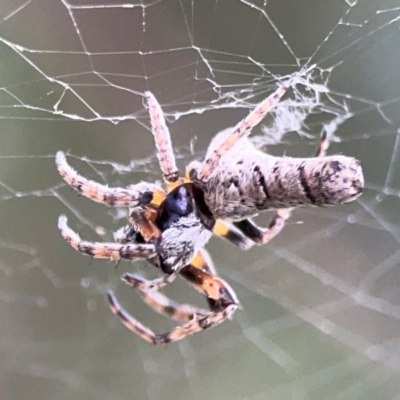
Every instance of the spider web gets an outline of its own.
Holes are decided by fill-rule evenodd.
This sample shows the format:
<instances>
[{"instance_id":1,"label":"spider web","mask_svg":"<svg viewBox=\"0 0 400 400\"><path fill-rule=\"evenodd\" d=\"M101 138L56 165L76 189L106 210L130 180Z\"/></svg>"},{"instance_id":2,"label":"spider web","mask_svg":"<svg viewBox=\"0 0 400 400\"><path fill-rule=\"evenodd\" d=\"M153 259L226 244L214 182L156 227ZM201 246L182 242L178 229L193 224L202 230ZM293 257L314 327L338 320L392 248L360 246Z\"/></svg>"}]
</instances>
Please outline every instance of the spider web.
<instances>
[{"instance_id":1,"label":"spider web","mask_svg":"<svg viewBox=\"0 0 400 400\"><path fill-rule=\"evenodd\" d=\"M400 278L399 171L400 165L399 116L400 86L399 74L400 12L399 1L225 0L159 0L124 3L87 1L3 0L0 10L0 141L1 256L0 261L0 382L3 399L228 399L327 399L400 400ZM251 107L274 90L279 79L308 66L307 85L294 92L254 132L254 142L276 155L307 156L314 152L323 125L333 132L330 153L343 153L363 160L367 190L357 202L343 207L296 210L283 233L270 244L243 252L215 237L207 246L221 275L236 290L243 307L230 322L167 347L152 347L128 332L111 313L105 301L106 290L113 289L130 312L157 331L165 331L173 325L141 304L137 296L120 282L119 274L132 269L152 277L156 273L144 263L121 263L116 270L110 262L88 259L73 251L62 239L56 227L59 214L69 215L71 226L89 240L111 240L111 232L125 223L126 210L109 209L69 192L56 171L53 159L57 150L69 151L71 164L83 175L114 186L145 180L156 182L160 177L148 116L142 101L142 91L151 90L160 101L169 123L179 167L203 155L212 136L220 130L235 124ZM165 291L177 300L202 304L202 299L182 281ZM258 222L267 226L270 215L261 215Z\"/></svg>"}]
</instances>

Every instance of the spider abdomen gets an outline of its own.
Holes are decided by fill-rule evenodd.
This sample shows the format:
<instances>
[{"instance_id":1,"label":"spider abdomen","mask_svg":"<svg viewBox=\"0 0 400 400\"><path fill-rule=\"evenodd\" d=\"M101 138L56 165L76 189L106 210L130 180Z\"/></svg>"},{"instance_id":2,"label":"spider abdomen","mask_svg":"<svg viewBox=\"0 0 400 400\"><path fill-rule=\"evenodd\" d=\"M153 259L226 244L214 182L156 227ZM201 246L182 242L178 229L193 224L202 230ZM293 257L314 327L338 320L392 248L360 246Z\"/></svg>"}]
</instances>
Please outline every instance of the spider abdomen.
<instances>
[{"instance_id":1,"label":"spider abdomen","mask_svg":"<svg viewBox=\"0 0 400 400\"><path fill-rule=\"evenodd\" d=\"M257 214L261 211L270 209L289 208L305 205L321 206L341 204L351 202L361 194L364 182L360 162L353 158L342 156L336 156L306 159L283 157L274 157L255 151L253 157L246 157L240 164L224 162L216 172L202 188L204 192L205 201L216 218L228 218L239 220Z\"/></svg>"}]
</instances>

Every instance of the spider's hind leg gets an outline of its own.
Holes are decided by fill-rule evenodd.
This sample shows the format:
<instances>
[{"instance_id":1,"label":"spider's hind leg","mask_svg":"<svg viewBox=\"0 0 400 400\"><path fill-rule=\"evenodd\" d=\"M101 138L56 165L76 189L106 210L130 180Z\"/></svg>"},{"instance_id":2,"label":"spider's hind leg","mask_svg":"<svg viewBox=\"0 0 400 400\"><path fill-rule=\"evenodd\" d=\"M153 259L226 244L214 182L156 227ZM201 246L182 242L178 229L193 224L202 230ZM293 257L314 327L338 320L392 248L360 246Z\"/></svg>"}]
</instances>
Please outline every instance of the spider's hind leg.
<instances>
[{"instance_id":1,"label":"spider's hind leg","mask_svg":"<svg viewBox=\"0 0 400 400\"><path fill-rule=\"evenodd\" d=\"M233 226L226 222L219 220L217 220L213 229L214 234L223 238L243 250L247 250L251 248L255 243L250 239L238 229L234 226Z\"/></svg>"},{"instance_id":2,"label":"spider's hind leg","mask_svg":"<svg viewBox=\"0 0 400 400\"><path fill-rule=\"evenodd\" d=\"M179 322L184 321L189 321L193 319L197 315L204 315L208 313L208 310L195 307L191 305L187 304L182 304L175 301L169 298L163 294L157 291L152 291L146 292L138 291L139 294L143 302L145 303L155 311L160 314L168 317L174 320Z\"/></svg>"},{"instance_id":3,"label":"spider's hind leg","mask_svg":"<svg viewBox=\"0 0 400 400\"><path fill-rule=\"evenodd\" d=\"M287 220L291 217L292 208L285 209L278 209L275 214L268 228L265 229L258 226L250 219L234 222L233 225L243 233L249 239L258 244L266 244L280 233L284 227ZM319 144L315 153L315 157L325 157L330 144L330 140L328 132L326 128L321 131L321 136Z\"/></svg>"},{"instance_id":4,"label":"spider's hind leg","mask_svg":"<svg viewBox=\"0 0 400 400\"><path fill-rule=\"evenodd\" d=\"M115 242L126 244L127 243L134 242L138 232L135 229L131 224L128 224L123 227L122 227L113 233L113 237Z\"/></svg>"},{"instance_id":5,"label":"spider's hind leg","mask_svg":"<svg viewBox=\"0 0 400 400\"><path fill-rule=\"evenodd\" d=\"M241 231L244 235L250 239L255 243L260 244L266 244L279 234L285 226L286 220L290 218L292 209L288 208L289 209L281 209L277 210L268 228L262 228L256 225L251 219L247 219L232 223L233 225Z\"/></svg>"},{"instance_id":6,"label":"spider's hind leg","mask_svg":"<svg viewBox=\"0 0 400 400\"><path fill-rule=\"evenodd\" d=\"M156 344L161 344L179 340L191 334L217 325L232 315L239 305L235 294L228 284L218 277L214 275L215 270L206 252L203 250L199 251L191 264L181 269L180 274L192 283L195 288L206 296L212 311L197 308L190 305L176 303L160 293L152 291L143 291L139 290L140 295L145 303L152 307L157 312L168 316L175 320L187 322L169 332L161 334L157 334L143 325L124 310L118 303L115 297L112 293L108 293L108 299L112 310L122 321L128 329L137 334L146 341Z\"/></svg>"},{"instance_id":7,"label":"spider's hind leg","mask_svg":"<svg viewBox=\"0 0 400 400\"><path fill-rule=\"evenodd\" d=\"M110 307L113 313L119 317L127 328L138 335L143 339L150 343L157 344L164 344L180 340L187 336L208 328L218 325L228 318L234 313L238 306L239 305L233 303L228 305L219 311L212 311L205 314L195 314L191 320L183 324L178 326L171 331L165 333L157 334L142 324L125 311L118 303L113 293L109 292L108 295L108 299Z\"/></svg>"}]
</instances>

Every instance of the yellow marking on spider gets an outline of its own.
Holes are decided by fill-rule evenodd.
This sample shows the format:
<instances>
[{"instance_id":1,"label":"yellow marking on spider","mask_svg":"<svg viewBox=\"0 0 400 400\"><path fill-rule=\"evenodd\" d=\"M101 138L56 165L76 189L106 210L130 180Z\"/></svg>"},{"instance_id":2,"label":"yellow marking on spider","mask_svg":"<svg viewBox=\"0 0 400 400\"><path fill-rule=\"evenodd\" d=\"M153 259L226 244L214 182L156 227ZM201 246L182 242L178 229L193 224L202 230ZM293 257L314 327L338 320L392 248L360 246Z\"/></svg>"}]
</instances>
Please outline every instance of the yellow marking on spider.
<instances>
[{"instance_id":1,"label":"yellow marking on spider","mask_svg":"<svg viewBox=\"0 0 400 400\"><path fill-rule=\"evenodd\" d=\"M153 198L151 202L151 204L158 205L160 205L164 200L166 196L166 192L162 189L161 188L157 188L153 193Z\"/></svg>"}]
</instances>

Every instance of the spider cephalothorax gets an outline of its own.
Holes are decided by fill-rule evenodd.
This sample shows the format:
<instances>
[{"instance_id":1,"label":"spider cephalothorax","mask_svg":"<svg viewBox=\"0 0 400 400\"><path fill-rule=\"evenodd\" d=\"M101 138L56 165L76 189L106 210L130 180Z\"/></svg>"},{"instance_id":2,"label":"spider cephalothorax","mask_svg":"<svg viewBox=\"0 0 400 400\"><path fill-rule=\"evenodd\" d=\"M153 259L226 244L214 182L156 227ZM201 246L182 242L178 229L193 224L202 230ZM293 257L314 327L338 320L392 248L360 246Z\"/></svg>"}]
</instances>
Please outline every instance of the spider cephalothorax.
<instances>
[{"instance_id":1,"label":"spider cephalothorax","mask_svg":"<svg viewBox=\"0 0 400 400\"><path fill-rule=\"evenodd\" d=\"M179 270L190 262L198 251L207 243L211 236L215 223L215 219L204 201L204 197L203 192L192 183L183 183L168 193L166 197L159 207L154 223L159 230L160 234L155 243L157 251L158 265L163 272L169 274ZM141 230L139 224L135 230Z\"/></svg>"},{"instance_id":2,"label":"spider cephalothorax","mask_svg":"<svg viewBox=\"0 0 400 400\"><path fill-rule=\"evenodd\" d=\"M228 284L217 275L211 260L203 248L213 233L223 237L243 249L249 249L254 243L265 244L280 232L291 212L291 208L304 205L322 206L346 203L354 200L362 193L363 179L360 161L344 156L324 156L330 142L324 132L315 158L302 159L270 156L256 149L247 138L252 128L260 122L269 110L274 107L290 85L286 82L262 102L234 127L221 132L211 142L204 163L194 162L188 166L186 178L180 178L175 162L169 133L159 104L150 92L145 93L161 169L165 179L167 191L153 184L143 182L124 188L111 188L86 179L75 172L67 163L64 153L58 151L56 161L59 172L70 186L92 200L116 207L129 207L129 224L114 234L115 242L105 243L82 241L78 235L68 227L66 217L60 216L59 227L64 238L77 250L92 257L131 260L143 258L166 274L152 282L133 274L126 274L122 277L127 284L137 289L143 300L155 310L185 323L166 333L157 334L145 327L120 307L113 294L109 291L108 298L112 311L120 317L125 325L144 339L155 344L175 341L195 332L217 325L233 314L239 304L235 294ZM200 292L206 296L210 310L175 303L157 291L173 281L178 274L184 277ZM278 209L268 229L259 228L249 218L267 209ZM224 219L234 220L233 225L227 223Z\"/></svg>"}]
</instances>

